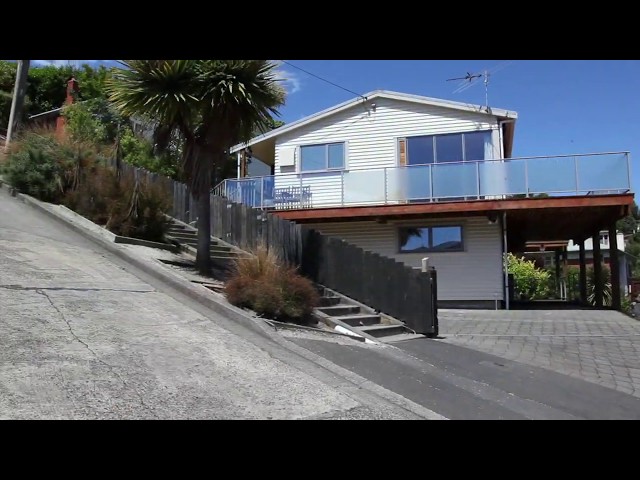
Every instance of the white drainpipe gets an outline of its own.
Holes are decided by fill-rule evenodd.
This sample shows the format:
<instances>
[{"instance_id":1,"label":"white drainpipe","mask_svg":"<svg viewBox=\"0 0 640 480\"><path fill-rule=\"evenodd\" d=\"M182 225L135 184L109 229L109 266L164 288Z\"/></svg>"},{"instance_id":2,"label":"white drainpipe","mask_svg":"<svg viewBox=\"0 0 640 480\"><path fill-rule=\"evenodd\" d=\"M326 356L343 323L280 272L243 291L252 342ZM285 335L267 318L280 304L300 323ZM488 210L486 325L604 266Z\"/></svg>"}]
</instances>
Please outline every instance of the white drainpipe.
<instances>
[{"instance_id":1,"label":"white drainpipe","mask_svg":"<svg viewBox=\"0 0 640 480\"><path fill-rule=\"evenodd\" d=\"M507 218L506 211L504 211L502 220L503 240L503 258L504 280L505 309L508 310L510 309L509 293L508 272L507 249Z\"/></svg>"},{"instance_id":2,"label":"white drainpipe","mask_svg":"<svg viewBox=\"0 0 640 480\"><path fill-rule=\"evenodd\" d=\"M503 248L503 259L504 281L505 309L510 310L509 289L509 283L507 255L508 250L507 245L507 216L505 211L502 218ZM504 159L505 157L504 138L503 133L503 125L507 123L515 123L516 119L499 120L499 137L501 158Z\"/></svg>"}]
</instances>

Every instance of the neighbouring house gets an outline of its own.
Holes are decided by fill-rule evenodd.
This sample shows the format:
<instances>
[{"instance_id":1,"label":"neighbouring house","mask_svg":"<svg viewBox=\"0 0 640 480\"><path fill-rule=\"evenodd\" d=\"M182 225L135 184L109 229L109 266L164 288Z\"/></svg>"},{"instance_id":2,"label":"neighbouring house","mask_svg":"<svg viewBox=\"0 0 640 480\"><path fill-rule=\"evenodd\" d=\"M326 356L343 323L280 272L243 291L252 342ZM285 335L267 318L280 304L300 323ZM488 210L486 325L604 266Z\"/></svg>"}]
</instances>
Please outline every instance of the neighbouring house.
<instances>
[{"instance_id":1,"label":"neighbouring house","mask_svg":"<svg viewBox=\"0 0 640 480\"><path fill-rule=\"evenodd\" d=\"M559 298L566 298L567 293L566 278L567 267L575 267L580 265L580 245L569 240L562 242L528 242L525 256L529 259L534 260L539 268L544 268L555 270L557 276L556 283L558 287L557 294ZM625 252L626 242L624 233L617 231L615 242L611 242L609 238L609 231L601 231L598 236L601 261L605 265L611 268L611 261L612 243L615 243L619 266L619 277L620 287L624 295L630 294L632 285L633 256ZM587 238L584 243L585 264L589 267L593 267L594 250L593 245L593 238Z\"/></svg>"},{"instance_id":2,"label":"neighbouring house","mask_svg":"<svg viewBox=\"0 0 640 480\"><path fill-rule=\"evenodd\" d=\"M618 257L619 267L620 285L626 295L631 292L633 261L633 257L629 254L625 252L626 243L622 232L616 232L616 253ZM612 243L609 238L609 231L602 231L599 235L600 249L602 253L602 259L604 264L610 267L611 263L612 247ZM579 246L572 241L570 241L567 247L567 264L573 266L579 266ZM593 239L589 238L585 242L584 246L587 265L593 265Z\"/></svg>"},{"instance_id":3,"label":"neighbouring house","mask_svg":"<svg viewBox=\"0 0 640 480\"><path fill-rule=\"evenodd\" d=\"M224 180L213 192L235 201L268 210L285 219L291 220L419 269L424 259L438 271L438 300L439 306L493 308L497 302L509 309L508 280L504 267L504 252L525 253L527 242L555 240L582 242L604 230L615 229L615 221L627 214L633 199L630 186L628 153L585 154L512 159L517 112L388 91L374 91L261 135L230 150L238 155L239 166L247 161L249 148L251 156L272 167L272 175Z\"/></svg>"},{"instance_id":4,"label":"neighbouring house","mask_svg":"<svg viewBox=\"0 0 640 480\"><path fill-rule=\"evenodd\" d=\"M63 106L54 109L29 116L27 120L29 124L44 127L54 128L57 136L63 136L65 132L66 119L62 114L61 116ZM79 90L78 81L73 76L68 79L66 89L66 95L64 105L71 105L76 101Z\"/></svg>"}]
</instances>

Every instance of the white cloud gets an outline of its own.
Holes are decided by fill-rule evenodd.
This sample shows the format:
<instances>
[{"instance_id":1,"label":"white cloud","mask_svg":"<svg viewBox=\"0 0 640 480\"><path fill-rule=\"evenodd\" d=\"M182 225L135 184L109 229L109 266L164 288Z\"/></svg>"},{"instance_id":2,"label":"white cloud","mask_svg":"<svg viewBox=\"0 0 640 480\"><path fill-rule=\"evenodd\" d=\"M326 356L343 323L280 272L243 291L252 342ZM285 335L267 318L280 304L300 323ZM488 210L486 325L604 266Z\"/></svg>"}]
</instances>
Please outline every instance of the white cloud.
<instances>
[{"instance_id":1,"label":"white cloud","mask_svg":"<svg viewBox=\"0 0 640 480\"><path fill-rule=\"evenodd\" d=\"M291 94L295 93L301 90L302 83L298 73L284 68L282 61L275 60L273 61L279 66L276 70L277 77L281 79L284 86L288 93Z\"/></svg>"}]
</instances>

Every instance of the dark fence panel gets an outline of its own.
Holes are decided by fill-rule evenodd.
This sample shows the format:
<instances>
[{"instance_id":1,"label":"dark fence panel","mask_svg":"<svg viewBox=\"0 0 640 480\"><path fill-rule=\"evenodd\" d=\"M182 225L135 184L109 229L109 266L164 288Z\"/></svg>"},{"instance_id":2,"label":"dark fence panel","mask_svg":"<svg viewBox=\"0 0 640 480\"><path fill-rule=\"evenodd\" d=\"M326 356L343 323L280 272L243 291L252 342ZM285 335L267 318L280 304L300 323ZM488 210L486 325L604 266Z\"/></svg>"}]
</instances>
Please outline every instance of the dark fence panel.
<instances>
[{"instance_id":1,"label":"dark fence panel","mask_svg":"<svg viewBox=\"0 0 640 480\"><path fill-rule=\"evenodd\" d=\"M436 271L423 272L406 266L391 259L374 254L335 238L328 238L315 231L303 228L303 247L299 265L302 273L317 282L382 312L402 320L416 332L436 336L438 332L436 293Z\"/></svg>"}]
</instances>

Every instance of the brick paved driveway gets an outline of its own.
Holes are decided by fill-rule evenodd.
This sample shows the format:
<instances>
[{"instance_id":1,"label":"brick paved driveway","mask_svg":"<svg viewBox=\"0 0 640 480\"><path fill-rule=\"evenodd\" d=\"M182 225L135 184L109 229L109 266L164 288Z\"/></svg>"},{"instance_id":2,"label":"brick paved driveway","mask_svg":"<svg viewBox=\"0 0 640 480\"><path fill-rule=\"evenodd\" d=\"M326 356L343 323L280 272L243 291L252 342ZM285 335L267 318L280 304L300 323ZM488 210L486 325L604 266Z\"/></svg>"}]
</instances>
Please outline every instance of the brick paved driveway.
<instances>
[{"instance_id":1,"label":"brick paved driveway","mask_svg":"<svg viewBox=\"0 0 640 480\"><path fill-rule=\"evenodd\" d=\"M640 321L614 311L576 310L516 310L512 311L478 310L459 310L439 309L439 317L441 341L474 349L519 362L548 369L576 377L640 397Z\"/></svg>"}]
</instances>

